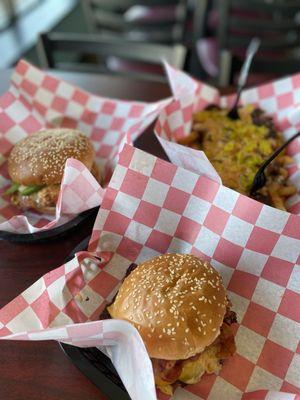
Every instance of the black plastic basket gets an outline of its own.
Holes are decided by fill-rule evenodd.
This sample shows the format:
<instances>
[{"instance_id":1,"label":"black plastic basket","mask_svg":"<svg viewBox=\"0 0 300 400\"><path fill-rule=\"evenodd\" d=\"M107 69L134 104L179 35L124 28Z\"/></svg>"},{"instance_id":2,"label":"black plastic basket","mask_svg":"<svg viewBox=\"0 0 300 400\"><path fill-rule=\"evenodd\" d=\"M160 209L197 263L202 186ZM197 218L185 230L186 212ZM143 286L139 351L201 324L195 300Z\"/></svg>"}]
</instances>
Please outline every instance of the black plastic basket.
<instances>
[{"instance_id":1,"label":"black plastic basket","mask_svg":"<svg viewBox=\"0 0 300 400\"><path fill-rule=\"evenodd\" d=\"M69 357L72 362L90 381L94 383L107 398L111 400L130 400L130 397L111 361L106 355L96 348L82 348L62 343L60 345L65 354ZM87 237L74 249L65 261L66 262L73 258L74 254L79 251L87 249L90 237Z\"/></svg>"},{"instance_id":2,"label":"black plastic basket","mask_svg":"<svg viewBox=\"0 0 300 400\"><path fill-rule=\"evenodd\" d=\"M81 213L75 217L71 220L62 225L55 228L34 233L30 233L22 234L4 231L0 231L0 239L7 240L12 242L23 243L35 243L47 241L51 239L57 239L58 237L62 237L69 233L74 229L83 223L87 223L90 221L95 220L99 209L99 207L95 207Z\"/></svg>"}]
</instances>

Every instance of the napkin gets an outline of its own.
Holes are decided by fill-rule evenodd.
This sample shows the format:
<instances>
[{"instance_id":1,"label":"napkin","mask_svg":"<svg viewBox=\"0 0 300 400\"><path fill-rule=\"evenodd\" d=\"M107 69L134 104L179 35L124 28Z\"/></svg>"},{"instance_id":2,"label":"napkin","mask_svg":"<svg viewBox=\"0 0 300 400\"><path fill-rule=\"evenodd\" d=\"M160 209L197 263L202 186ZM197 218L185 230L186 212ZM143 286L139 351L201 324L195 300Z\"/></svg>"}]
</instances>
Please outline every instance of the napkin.
<instances>
[{"instance_id":1,"label":"napkin","mask_svg":"<svg viewBox=\"0 0 300 400\"><path fill-rule=\"evenodd\" d=\"M300 216L272 208L240 194L201 174L157 158L126 144L105 193L95 224L88 251L78 253L74 259L45 275L0 311L0 338L8 340L57 340L77 346L104 346L133 400L156 400L151 364L137 330L126 322L114 320L97 321L106 303L113 298L131 262L139 263L154 256L168 252L192 253L211 262L221 275L239 322L236 328L237 354L225 363L219 375L205 375L200 383L176 390L173 399L180 400L195 400L199 399L222 400L242 399L295 400L300 393L300 307Z\"/></svg>"},{"instance_id":2,"label":"napkin","mask_svg":"<svg viewBox=\"0 0 300 400\"><path fill-rule=\"evenodd\" d=\"M0 99L0 230L18 233L31 233L54 228L63 224L75 216L84 211L100 205L103 197L104 190L83 164L75 160L70 160L66 163L55 217L28 212L22 213L10 204L9 197L3 195L11 182L7 172L6 160L14 144L23 138L43 128L60 127L78 128L90 138L96 153L96 162L103 178L102 185L106 186L114 168L120 151L125 143L132 143L157 116L160 109L168 103L169 99L151 103L136 102L113 99L93 95L47 73L22 60L17 65L12 75L10 88Z\"/></svg>"},{"instance_id":3,"label":"napkin","mask_svg":"<svg viewBox=\"0 0 300 400\"><path fill-rule=\"evenodd\" d=\"M193 114L209 105L214 104L224 108L230 108L234 101L236 95L221 96L220 92L215 88L197 80L165 63L165 67L173 94L174 98L172 102L165 107L160 113L155 129L158 136L168 141L176 142L179 139L188 136L191 131ZM284 137L287 139L300 129L300 73L283 79L278 80L253 88L244 90L241 95L240 102L241 105L252 104L258 106L273 118L279 130L283 132ZM296 138L287 148L287 153L294 158L295 163L288 168L290 182L298 189L298 192L286 201L287 210L295 214L300 214L300 138ZM172 149L168 147L167 142L161 142L162 145L169 157L179 156L175 145Z\"/></svg>"}]
</instances>

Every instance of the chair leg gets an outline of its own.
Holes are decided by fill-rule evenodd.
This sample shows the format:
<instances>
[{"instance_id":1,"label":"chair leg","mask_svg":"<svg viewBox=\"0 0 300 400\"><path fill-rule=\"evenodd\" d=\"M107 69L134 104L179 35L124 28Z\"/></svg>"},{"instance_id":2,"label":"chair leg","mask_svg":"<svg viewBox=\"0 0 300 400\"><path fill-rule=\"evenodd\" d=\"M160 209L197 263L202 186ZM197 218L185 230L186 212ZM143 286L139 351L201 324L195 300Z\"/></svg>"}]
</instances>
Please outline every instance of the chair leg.
<instances>
[{"instance_id":1,"label":"chair leg","mask_svg":"<svg viewBox=\"0 0 300 400\"><path fill-rule=\"evenodd\" d=\"M232 55L230 51L228 50L221 50L220 54L220 58L219 65L220 66L219 71L218 83L220 87L228 86L231 82L232 76Z\"/></svg>"},{"instance_id":2,"label":"chair leg","mask_svg":"<svg viewBox=\"0 0 300 400\"><path fill-rule=\"evenodd\" d=\"M36 45L36 51L38 56L40 67L44 69L48 69L52 67L51 66L49 62L49 52L47 55L47 50L45 47L45 43L41 35L38 38Z\"/></svg>"},{"instance_id":3,"label":"chair leg","mask_svg":"<svg viewBox=\"0 0 300 400\"><path fill-rule=\"evenodd\" d=\"M209 9L211 6L211 2L208 0L194 0L194 7L193 28L193 44L195 44L197 40L204 37L207 23L208 13Z\"/></svg>"},{"instance_id":4,"label":"chair leg","mask_svg":"<svg viewBox=\"0 0 300 400\"><path fill-rule=\"evenodd\" d=\"M91 0L81 0L81 6L83 10L84 16L85 21L87 29L89 33L96 33L97 31L97 29L93 12L92 8L93 8Z\"/></svg>"}]
</instances>

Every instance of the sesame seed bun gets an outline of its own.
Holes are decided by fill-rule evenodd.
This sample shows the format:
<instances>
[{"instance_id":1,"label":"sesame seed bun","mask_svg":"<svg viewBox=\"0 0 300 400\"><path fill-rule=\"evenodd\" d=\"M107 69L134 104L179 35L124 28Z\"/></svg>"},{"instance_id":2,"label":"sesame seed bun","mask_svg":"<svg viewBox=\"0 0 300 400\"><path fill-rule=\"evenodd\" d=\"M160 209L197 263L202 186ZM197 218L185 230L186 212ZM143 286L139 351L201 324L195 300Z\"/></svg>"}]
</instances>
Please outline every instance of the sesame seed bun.
<instances>
[{"instance_id":1,"label":"sesame seed bun","mask_svg":"<svg viewBox=\"0 0 300 400\"><path fill-rule=\"evenodd\" d=\"M226 310L227 301L226 294L220 275L208 262L201 260L195 256L186 254L166 254L154 258L141 264L126 278L121 286L114 302L108 309L112 318L126 320L135 326L143 339L150 357L168 360L181 360L189 358L201 352L215 340L219 334Z\"/></svg>"},{"instance_id":2,"label":"sesame seed bun","mask_svg":"<svg viewBox=\"0 0 300 400\"><path fill-rule=\"evenodd\" d=\"M90 170L92 167L94 159L94 151L91 143L87 137L78 130L63 128L56 128L54 129L46 129L35 133L28 137L23 139L16 144L12 150L8 159L8 172L13 182L26 186L33 185L49 185L61 183L64 169L65 163L68 158L74 158L80 161Z\"/></svg>"}]
</instances>

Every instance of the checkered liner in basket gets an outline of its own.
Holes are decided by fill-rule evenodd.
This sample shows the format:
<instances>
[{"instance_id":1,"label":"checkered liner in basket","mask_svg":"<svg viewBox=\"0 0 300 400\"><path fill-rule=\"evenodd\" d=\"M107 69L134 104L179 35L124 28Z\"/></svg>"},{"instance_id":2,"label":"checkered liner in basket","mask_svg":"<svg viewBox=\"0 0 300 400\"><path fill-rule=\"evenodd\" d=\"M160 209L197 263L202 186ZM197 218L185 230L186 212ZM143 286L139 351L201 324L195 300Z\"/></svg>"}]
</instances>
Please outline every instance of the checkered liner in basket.
<instances>
[{"instance_id":1,"label":"checkered liner in basket","mask_svg":"<svg viewBox=\"0 0 300 400\"><path fill-rule=\"evenodd\" d=\"M12 76L10 89L0 99L0 230L21 233L30 233L48 229L63 224L78 214L102 203L103 190L90 173L80 162L74 160L67 163L56 214L56 218L50 216L27 213L20 215L20 211L11 205L8 197L1 196L9 185L10 181L7 173L6 160L13 145L21 139L44 127L57 127L61 126L77 128L87 135L92 141L96 154L96 161L104 178L104 186L106 186L117 160L118 155L125 142L130 143L155 119L160 109L167 104L169 100L152 103L132 102L106 98L93 95L40 70L24 61L20 61L17 66Z\"/></svg>"},{"instance_id":2,"label":"checkered liner in basket","mask_svg":"<svg viewBox=\"0 0 300 400\"><path fill-rule=\"evenodd\" d=\"M230 108L234 100L234 96L221 96L217 89L195 80L181 71L179 71L166 64L166 69L173 92L174 100L165 108L161 111L155 128L158 135L164 139L175 142L179 139L188 135L191 130L193 113L198 111L212 104ZM274 118L275 123L287 139L293 134L300 130L300 74L295 75L253 88L244 90L241 96L241 104L253 104L258 106ZM291 182L297 187L298 193L288 199L286 205L289 211L296 214L300 214L300 137L291 143L287 149L288 154L294 158L295 163L289 167L289 173ZM176 156L172 150L167 148L167 144L164 141L162 144L170 158Z\"/></svg>"},{"instance_id":3,"label":"checkered liner in basket","mask_svg":"<svg viewBox=\"0 0 300 400\"><path fill-rule=\"evenodd\" d=\"M197 173L164 161L126 145L106 191L95 225L88 253L79 253L75 259L46 275L0 311L0 334L3 339L41 340L54 339L80 346L103 346L115 344L105 349L112 359L133 400L155 400L151 365L136 330L124 322L109 321L75 324L97 319L106 301L112 298L130 263L139 262L161 253L172 252L192 253L210 261L221 274L239 321L236 331L237 354L225 363L220 375L206 375L199 384L188 386L175 392L174 400L194 400L198 399L221 400L244 399L295 400L300 392L300 265L300 216L281 211L259 203Z\"/></svg>"}]
</instances>

